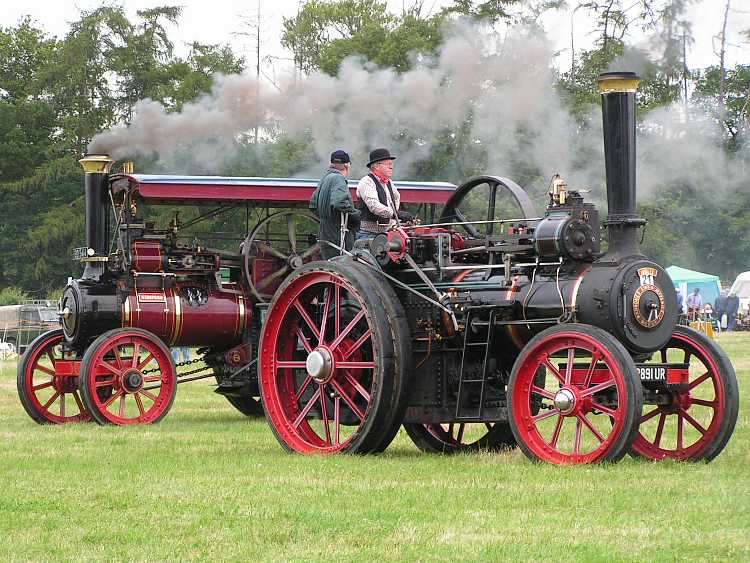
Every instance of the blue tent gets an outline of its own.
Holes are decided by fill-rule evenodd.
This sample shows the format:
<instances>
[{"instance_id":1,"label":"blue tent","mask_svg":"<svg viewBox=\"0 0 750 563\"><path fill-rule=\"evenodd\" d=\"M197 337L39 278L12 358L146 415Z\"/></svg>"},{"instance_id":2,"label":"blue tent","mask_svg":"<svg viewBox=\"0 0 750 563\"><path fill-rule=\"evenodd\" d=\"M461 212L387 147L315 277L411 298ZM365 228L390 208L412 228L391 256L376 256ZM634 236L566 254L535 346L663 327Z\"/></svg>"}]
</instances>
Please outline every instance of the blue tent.
<instances>
[{"instance_id":1,"label":"blue tent","mask_svg":"<svg viewBox=\"0 0 750 563\"><path fill-rule=\"evenodd\" d=\"M673 281L675 285L685 298L694 291L695 287L699 289L704 304L709 303L713 305L721 290L719 277L715 275L699 272L676 266L671 266L665 269Z\"/></svg>"}]
</instances>

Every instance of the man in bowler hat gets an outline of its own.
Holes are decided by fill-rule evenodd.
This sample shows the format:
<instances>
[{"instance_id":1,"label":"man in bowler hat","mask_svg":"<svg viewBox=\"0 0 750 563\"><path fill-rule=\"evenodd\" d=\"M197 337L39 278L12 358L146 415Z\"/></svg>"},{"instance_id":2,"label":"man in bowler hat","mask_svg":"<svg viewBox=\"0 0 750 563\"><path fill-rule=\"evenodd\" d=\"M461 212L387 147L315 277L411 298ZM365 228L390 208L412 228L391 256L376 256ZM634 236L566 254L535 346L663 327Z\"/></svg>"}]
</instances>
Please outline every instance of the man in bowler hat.
<instances>
[{"instance_id":1,"label":"man in bowler hat","mask_svg":"<svg viewBox=\"0 0 750 563\"><path fill-rule=\"evenodd\" d=\"M340 254L338 250L325 242L341 246L342 230L345 230L344 244L345 250L351 250L354 240L354 236L359 226L360 212L354 207L346 178L349 174L351 163L349 155L345 151L338 149L331 154L329 168L321 179L311 197L309 207L320 220L319 237L322 258L327 260Z\"/></svg>"},{"instance_id":2,"label":"man in bowler hat","mask_svg":"<svg viewBox=\"0 0 750 563\"><path fill-rule=\"evenodd\" d=\"M371 172L359 181L357 189L358 206L362 213L360 230L357 234L357 239L370 239L379 233L386 231L390 226L396 223L396 218L401 221L410 221L414 219L411 213L399 210L400 204L400 194L391 181L393 173L393 162L397 157L391 155L388 149L378 148L370 152L368 166Z\"/></svg>"}]
</instances>

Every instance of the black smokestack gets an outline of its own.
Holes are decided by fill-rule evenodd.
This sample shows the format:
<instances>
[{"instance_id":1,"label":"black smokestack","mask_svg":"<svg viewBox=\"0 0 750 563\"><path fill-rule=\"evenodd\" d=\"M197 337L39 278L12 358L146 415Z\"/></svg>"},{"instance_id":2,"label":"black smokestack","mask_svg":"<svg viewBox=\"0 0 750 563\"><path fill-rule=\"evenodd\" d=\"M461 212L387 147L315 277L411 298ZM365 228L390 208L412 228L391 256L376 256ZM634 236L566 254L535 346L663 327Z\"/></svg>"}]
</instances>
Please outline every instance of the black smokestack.
<instances>
[{"instance_id":1,"label":"black smokestack","mask_svg":"<svg viewBox=\"0 0 750 563\"><path fill-rule=\"evenodd\" d=\"M598 80L602 101L603 128L608 208L608 217L606 223L609 233L609 253L624 256L639 254L638 228L646 223L636 215L636 180L635 99L639 78L634 72L608 72L600 75Z\"/></svg>"},{"instance_id":2,"label":"black smokestack","mask_svg":"<svg viewBox=\"0 0 750 563\"><path fill-rule=\"evenodd\" d=\"M85 171L85 221L87 256L83 278L98 278L104 270L104 264L108 256L107 244L109 215L108 208L108 185L109 171L113 161L106 155L95 155L89 154L79 161Z\"/></svg>"}]
</instances>

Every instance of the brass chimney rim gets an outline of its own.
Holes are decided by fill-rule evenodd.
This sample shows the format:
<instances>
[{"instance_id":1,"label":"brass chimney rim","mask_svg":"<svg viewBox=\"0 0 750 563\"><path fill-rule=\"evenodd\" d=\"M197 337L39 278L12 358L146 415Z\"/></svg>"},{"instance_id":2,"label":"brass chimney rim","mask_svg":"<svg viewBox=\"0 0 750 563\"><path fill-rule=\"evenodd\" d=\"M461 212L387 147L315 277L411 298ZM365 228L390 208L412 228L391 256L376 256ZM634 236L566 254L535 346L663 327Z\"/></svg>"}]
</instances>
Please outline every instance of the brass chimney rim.
<instances>
[{"instance_id":1,"label":"brass chimney rim","mask_svg":"<svg viewBox=\"0 0 750 563\"><path fill-rule=\"evenodd\" d=\"M606 72L599 75L598 80L599 91L603 94L612 92L617 93L633 93L637 91L640 79L635 72L627 72L619 71L617 72Z\"/></svg>"},{"instance_id":2,"label":"brass chimney rim","mask_svg":"<svg viewBox=\"0 0 750 563\"><path fill-rule=\"evenodd\" d=\"M105 154L87 154L81 159L79 161L86 174L93 173L108 174L114 161L112 158Z\"/></svg>"}]
</instances>

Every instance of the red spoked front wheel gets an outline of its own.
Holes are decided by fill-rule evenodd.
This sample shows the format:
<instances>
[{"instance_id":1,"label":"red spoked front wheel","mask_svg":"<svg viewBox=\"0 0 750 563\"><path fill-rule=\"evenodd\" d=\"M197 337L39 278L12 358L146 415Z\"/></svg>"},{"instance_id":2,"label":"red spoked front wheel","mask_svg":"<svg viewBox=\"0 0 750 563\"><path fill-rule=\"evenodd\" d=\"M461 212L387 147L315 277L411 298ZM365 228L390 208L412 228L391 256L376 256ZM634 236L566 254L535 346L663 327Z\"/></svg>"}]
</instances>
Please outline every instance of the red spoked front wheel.
<instances>
[{"instance_id":1,"label":"red spoked front wheel","mask_svg":"<svg viewBox=\"0 0 750 563\"><path fill-rule=\"evenodd\" d=\"M665 347L654 355L651 361L678 366L685 373L684 383L668 385L666 390L646 392L647 400L640 421L640 428L630 450L633 455L658 460L669 458L673 459L699 461L710 461L722 451L732 434L737 420L739 403L737 379L731 363L725 353L707 336L688 327L677 326L672 337Z\"/></svg>"},{"instance_id":2,"label":"red spoked front wheel","mask_svg":"<svg viewBox=\"0 0 750 563\"><path fill-rule=\"evenodd\" d=\"M626 452L636 433L643 398L635 364L623 346L611 335L595 327L579 324L565 324L547 329L532 339L516 360L508 385L511 410L511 427L520 447L529 458L556 464L581 464L619 460ZM543 385L537 375L542 367L547 369Z\"/></svg>"},{"instance_id":3,"label":"red spoked front wheel","mask_svg":"<svg viewBox=\"0 0 750 563\"><path fill-rule=\"evenodd\" d=\"M367 452L375 451L389 432L393 406L391 402L396 372L394 365L394 339L386 312L365 276L358 274L356 269L342 267L332 263L311 263L292 274L278 290L272 302L263 328L260 357L260 390L266 416L277 439L288 450L302 453Z\"/></svg>"},{"instance_id":4,"label":"red spoked front wheel","mask_svg":"<svg viewBox=\"0 0 750 563\"><path fill-rule=\"evenodd\" d=\"M63 349L63 329L56 329L41 335L30 344L18 365L17 388L22 405L31 418L40 424L56 424L91 421L91 418L84 405L78 391L79 379L77 374L61 369L62 362L75 359L75 354Z\"/></svg>"},{"instance_id":5,"label":"red spoked front wheel","mask_svg":"<svg viewBox=\"0 0 750 563\"><path fill-rule=\"evenodd\" d=\"M508 423L492 422L476 423L456 422L455 423L431 424L422 424L410 423L404 424L404 428L411 439L419 449L426 452L450 454L461 452L484 450L500 450L515 447L516 443Z\"/></svg>"},{"instance_id":6,"label":"red spoked front wheel","mask_svg":"<svg viewBox=\"0 0 750 563\"><path fill-rule=\"evenodd\" d=\"M170 351L159 338L147 331L136 328L119 328L104 333L92 343L84 355L81 367L81 391L84 403L98 424L128 425L158 422L167 414L173 403L176 392L176 373Z\"/></svg>"}]
</instances>

